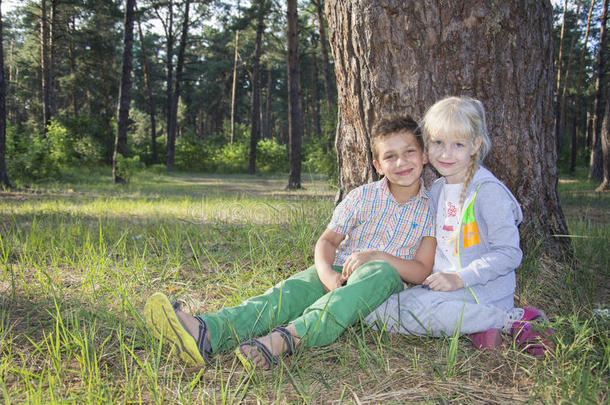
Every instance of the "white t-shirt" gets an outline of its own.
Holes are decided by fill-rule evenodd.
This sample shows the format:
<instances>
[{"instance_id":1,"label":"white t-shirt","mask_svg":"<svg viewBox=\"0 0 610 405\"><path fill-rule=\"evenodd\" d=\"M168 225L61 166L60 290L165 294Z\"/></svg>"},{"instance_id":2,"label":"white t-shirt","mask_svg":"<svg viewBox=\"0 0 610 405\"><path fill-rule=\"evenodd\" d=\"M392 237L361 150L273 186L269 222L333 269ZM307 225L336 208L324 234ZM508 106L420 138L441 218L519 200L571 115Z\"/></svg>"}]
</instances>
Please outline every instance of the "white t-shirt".
<instances>
[{"instance_id":1,"label":"white t-shirt","mask_svg":"<svg viewBox=\"0 0 610 405\"><path fill-rule=\"evenodd\" d=\"M462 216L459 209L460 195L463 187L463 183L457 184L445 184L440 194L437 208L436 221L436 228L437 246L433 272L453 273L459 271L459 260L458 262L456 239Z\"/></svg>"}]
</instances>

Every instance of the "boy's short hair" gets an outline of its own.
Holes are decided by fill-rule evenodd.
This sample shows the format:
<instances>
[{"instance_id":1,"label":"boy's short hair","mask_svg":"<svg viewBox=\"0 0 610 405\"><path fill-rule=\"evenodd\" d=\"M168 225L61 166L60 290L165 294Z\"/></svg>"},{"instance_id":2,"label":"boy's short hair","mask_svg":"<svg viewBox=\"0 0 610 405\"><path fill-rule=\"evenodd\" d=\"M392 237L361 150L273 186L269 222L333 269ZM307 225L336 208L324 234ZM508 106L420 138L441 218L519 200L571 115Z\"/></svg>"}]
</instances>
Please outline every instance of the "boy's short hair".
<instances>
[{"instance_id":1,"label":"boy's short hair","mask_svg":"<svg viewBox=\"0 0 610 405\"><path fill-rule=\"evenodd\" d=\"M378 142L383 139L401 132L407 132L412 134L417 141L422 151L424 151L424 142L420 128L417 122L408 115L393 115L391 116L384 116L374 125L371 137L371 149L374 159L378 160Z\"/></svg>"}]
</instances>

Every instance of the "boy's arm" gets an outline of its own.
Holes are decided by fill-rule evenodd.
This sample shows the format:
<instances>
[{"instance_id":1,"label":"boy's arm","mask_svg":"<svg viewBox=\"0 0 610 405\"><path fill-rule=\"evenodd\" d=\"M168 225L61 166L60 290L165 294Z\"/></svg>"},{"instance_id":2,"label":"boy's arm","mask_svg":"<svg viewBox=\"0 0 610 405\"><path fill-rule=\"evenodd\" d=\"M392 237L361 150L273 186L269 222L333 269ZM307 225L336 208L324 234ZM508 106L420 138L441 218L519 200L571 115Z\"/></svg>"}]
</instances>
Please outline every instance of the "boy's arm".
<instances>
[{"instance_id":1,"label":"boy's arm","mask_svg":"<svg viewBox=\"0 0 610 405\"><path fill-rule=\"evenodd\" d=\"M329 229L326 229L316 243L314 251L315 265L319 278L327 291L330 291L340 287L346 279L343 278L341 274L333 270L332 266L336 255L336 250L339 245L345 236L333 231Z\"/></svg>"},{"instance_id":2,"label":"boy's arm","mask_svg":"<svg viewBox=\"0 0 610 405\"><path fill-rule=\"evenodd\" d=\"M408 283L421 284L432 271L434 261L436 245L436 239L433 237L423 237L421 240L414 258L410 260L397 257L384 252L371 250L353 253L347 258L343 268L343 272L342 276L346 280L357 268L366 263L375 260L382 260L387 262L396 268L401 278Z\"/></svg>"}]
</instances>

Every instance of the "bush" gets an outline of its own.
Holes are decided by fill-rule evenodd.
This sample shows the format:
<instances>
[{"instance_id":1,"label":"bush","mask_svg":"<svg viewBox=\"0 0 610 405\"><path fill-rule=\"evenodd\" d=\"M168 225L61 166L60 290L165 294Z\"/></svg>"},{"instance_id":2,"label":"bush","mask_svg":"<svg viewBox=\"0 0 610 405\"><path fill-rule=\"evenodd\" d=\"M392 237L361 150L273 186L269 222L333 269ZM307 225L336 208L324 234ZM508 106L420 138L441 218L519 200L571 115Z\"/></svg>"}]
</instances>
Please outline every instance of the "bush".
<instances>
[{"instance_id":1,"label":"bush","mask_svg":"<svg viewBox=\"0 0 610 405\"><path fill-rule=\"evenodd\" d=\"M313 173L324 175L327 181L328 181L332 184L337 184L338 175L336 154L334 150L328 151L327 152L325 143L317 142L315 143L311 142L304 145L305 154L304 152L303 166L306 170Z\"/></svg>"},{"instance_id":2,"label":"bush","mask_svg":"<svg viewBox=\"0 0 610 405\"><path fill-rule=\"evenodd\" d=\"M258 142L257 147L256 165L257 171L265 173L286 173L289 169L289 159L287 145L282 145L273 139L263 139Z\"/></svg>"},{"instance_id":3,"label":"bush","mask_svg":"<svg viewBox=\"0 0 610 405\"><path fill-rule=\"evenodd\" d=\"M125 157L120 154L116 154L116 172L117 176L128 182L133 175L145 167L144 163L140 161L140 156L129 157Z\"/></svg>"}]
</instances>

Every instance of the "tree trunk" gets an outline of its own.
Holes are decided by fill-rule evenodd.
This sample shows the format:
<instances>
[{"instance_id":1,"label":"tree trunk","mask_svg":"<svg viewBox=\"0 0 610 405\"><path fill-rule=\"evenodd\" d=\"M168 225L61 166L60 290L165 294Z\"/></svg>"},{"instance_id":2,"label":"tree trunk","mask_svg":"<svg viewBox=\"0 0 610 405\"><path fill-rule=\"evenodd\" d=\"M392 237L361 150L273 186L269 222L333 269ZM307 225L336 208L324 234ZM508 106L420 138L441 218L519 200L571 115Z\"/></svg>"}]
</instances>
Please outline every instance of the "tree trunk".
<instances>
[{"instance_id":1,"label":"tree trunk","mask_svg":"<svg viewBox=\"0 0 610 405\"><path fill-rule=\"evenodd\" d=\"M156 145L156 131L155 108L153 93L148 64L144 39L143 36L140 19L138 17L138 27L142 57L142 62L144 73L144 77L147 93L147 108L150 116L151 130L151 163L156 164L158 160Z\"/></svg>"},{"instance_id":2,"label":"tree trunk","mask_svg":"<svg viewBox=\"0 0 610 405\"><path fill-rule=\"evenodd\" d=\"M563 13L559 44L559 49L558 58L556 62L557 80L555 95L555 135L557 142L557 147L560 151L562 142L561 136L560 103L560 96L562 85L563 47L564 43L567 8L568 0L564 0Z\"/></svg>"},{"instance_id":3,"label":"tree trunk","mask_svg":"<svg viewBox=\"0 0 610 405\"><path fill-rule=\"evenodd\" d=\"M567 93L568 83L570 76L571 66L574 48L577 37L576 35L572 35L566 63L565 73L561 92L559 104L559 113L558 120L559 124L558 128L559 132L558 152L560 152L563 148L565 134L566 112L566 99ZM580 3L577 7L576 13L577 19L580 13Z\"/></svg>"},{"instance_id":4,"label":"tree trunk","mask_svg":"<svg viewBox=\"0 0 610 405\"><path fill-rule=\"evenodd\" d=\"M603 178L602 182L596 191L606 191L610 190L610 102L606 102L603 123L601 130L601 139L603 158ZM606 87L606 100L610 100L610 85Z\"/></svg>"},{"instance_id":5,"label":"tree trunk","mask_svg":"<svg viewBox=\"0 0 610 405\"><path fill-rule=\"evenodd\" d=\"M267 78L265 100L265 109L263 131L262 136L269 139L272 137L271 132L270 118L271 112L271 105L272 69L269 67L267 70Z\"/></svg>"},{"instance_id":6,"label":"tree trunk","mask_svg":"<svg viewBox=\"0 0 610 405\"><path fill-rule=\"evenodd\" d=\"M576 88L577 90L575 106L575 115L574 122L572 126L571 139L570 173L574 173L576 164L576 160L578 149L578 140L577 133L578 123L582 114L581 105L584 101L580 96L582 95L581 90L584 71L584 65L587 49L587 45L593 9L596 0L591 0L591 2L588 14L585 35L583 43L583 47L580 59ZM586 124L585 126L585 133L586 131ZM585 125L586 123L586 117L585 119Z\"/></svg>"},{"instance_id":7,"label":"tree trunk","mask_svg":"<svg viewBox=\"0 0 610 405\"><path fill-rule=\"evenodd\" d=\"M54 116L56 111L55 100L55 63L56 33L55 35L57 20L57 6L58 0L51 0L51 6L49 19L48 40L49 47L48 72L48 100L49 106L48 110L49 116L49 121Z\"/></svg>"},{"instance_id":8,"label":"tree trunk","mask_svg":"<svg viewBox=\"0 0 610 405\"><path fill-rule=\"evenodd\" d=\"M185 51L187 42L188 34L189 18L190 0L186 0L185 5L184 17L183 22L176 69L176 76L174 86L174 90L171 103L171 114L168 128L167 151L167 166L168 170L173 170L174 166L176 133L177 127L177 117L178 107L181 89L183 69L184 65Z\"/></svg>"},{"instance_id":9,"label":"tree trunk","mask_svg":"<svg viewBox=\"0 0 610 405\"><path fill-rule=\"evenodd\" d=\"M42 96L43 118L43 133L46 134L48 125L49 125L52 114L51 113L49 101L49 81L48 83L49 57L48 31L47 0L41 0L40 38L41 64L41 82Z\"/></svg>"},{"instance_id":10,"label":"tree trunk","mask_svg":"<svg viewBox=\"0 0 610 405\"><path fill-rule=\"evenodd\" d=\"M133 28L134 22L134 9L136 0L127 0L126 4L124 24L124 38L123 40L124 46L122 62L122 71L119 91L118 124L118 128L114 146L113 165L113 178L115 183L125 183L125 179L120 176L117 169L117 159L119 154L126 158L127 148L127 132L129 121L130 94L132 83L131 75L132 71Z\"/></svg>"},{"instance_id":11,"label":"tree trunk","mask_svg":"<svg viewBox=\"0 0 610 405\"><path fill-rule=\"evenodd\" d=\"M369 133L375 121L385 113L401 113L421 117L428 106L446 95L469 95L481 100L486 107L490 134L494 146L486 164L513 192L521 203L525 214L524 236L532 230L538 230L542 235L530 233L535 237L547 237L552 246L567 249L565 238L551 238L557 234L565 234L567 229L558 199L555 139L553 135L553 92L552 9L549 2L530 1L525 4L499 1L445 2L427 1L415 2L362 0L358 2L346 0L327 0L326 12L338 86L338 119L336 139L339 175L338 202L349 190L378 178L372 164Z\"/></svg>"},{"instance_id":12,"label":"tree trunk","mask_svg":"<svg viewBox=\"0 0 610 405\"><path fill-rule=\"evenodd\" d=\"M167 132L166 145L166 165L168 170L173 170L174 152L174 143L170 142L170 133L174 133L174 129L172 129L173 93L173 48L174 44L173 21L173 0L169 0L167 4L168 6L168 21L166 27L166 69L167 73L166 86L166 106L167 110L166 115L166 127Z\"/></svg>"},{"instance_id":13,"label":"tree trunk","mask_svg":"<svg viewBox=\"0 0 610 405\"><path fill-rule=\"evenodd\" d=\"M321 138L320 110L318 91L318 65L316 39L313 35L311 40L312 48L312 95L313 117L313 123L315 135L316 140Z\"/></svg>"},{"instance_id":14,"label":"tree trunk","mask_svg":"<svg viewBox=\"0 0 610 405\"><path fill-rule=\"evenodd\" d=\"M252 108L251 123L250 146L248 174L254 174L256 170L256 164L257 144L260 137L260 102L261 98L260 83L260 61L262 49L262 38L265 27L264 22L265 7L264 0L258 0L257 3L257 25L255 47L255 51L253 61L252 88Z\"/></svg>"},{"instance_id":15,"label":"tree trunk","mask_svg":"<svg viewBox=\"0 0 610 405\"><path fill-rule=\"evenodd\" d=\"M7 171L6 162L6 104L6 86L4 70L4 60L3 45L4 39L3 32L1 8L2 0L0 0L0 189L5 189L11 187Z\"/></svg>"},{"instance_id":16,"label":"tree trunk","mask_svg":"<svg viewBox=\"0 0 610 405\"><path fill-rule=\"evenodd\" d=\"M606 101L603 96L604 93L605 81L606 57L605 52L607 38L606 29L608 0L604 0L601 19L599 49L597 57L597 68L596 91L593 126L590 164L589 179L599 181L601 181L603 176L603 161L601 139L601 129L603 118L604 109Z\"/></svg>"},{"instance_id":17,"label":"tree trunk","mask_svg":"<svg viewBox=\"0 0 610 405\"><path fill-rule=\"evenodd\" d=\"M237 72L239 56L238 48L239 44L239 30L236 30L235 39L234 66L233 67L232 89L231 100L231 127L230 142L232 145L234 141L235 131L235 124L236 102L236 92Z\"/></svg>"},{"instance_id":18,"label":"tree trunk","mask_svg":"<svg viewBox=\"0 0 610 405\"><path fill-rule=\"evenodd\" d=\"M288 105L289 125L289 160L290 166L289 179L287 189L301 189L301 151L303 131L302 124L302 118L300 96L300 78L298 51L298 29L297 0L287 0L287 10L288 64L288 97L289 101Z\"/></svg>"},{"instance_id":19,"label":"tree trunk","mask_svg":"<svg viewBox=\"0 0 610 405\"><path fill-rule=\"evenodd\" d=\"M327 42L322 4L322 0L313 0L316 7L316 14L318 23L323 65L324 73L324 82L327 101L327 111L331 113L331 106L334 102L332 94L331 75L328 51L327 48Z\"/></svg>"},{"instance_id":20,"label":"tree trunk","mask_svg":"<svg viewBox=\"0 0 610 405\"><path fill-rule=\"evenodd\" d=\"M76 31L75 22L75 16L73 15L67 20L68 44L68 54L70 65L70 73L72 78L75 78L76 72L76 61L74 49L73 37ZM78 114L77 91L77 87L75 83L72 83L70 93L73 112L75 118Z\"/></svg>"}]
</instances>

